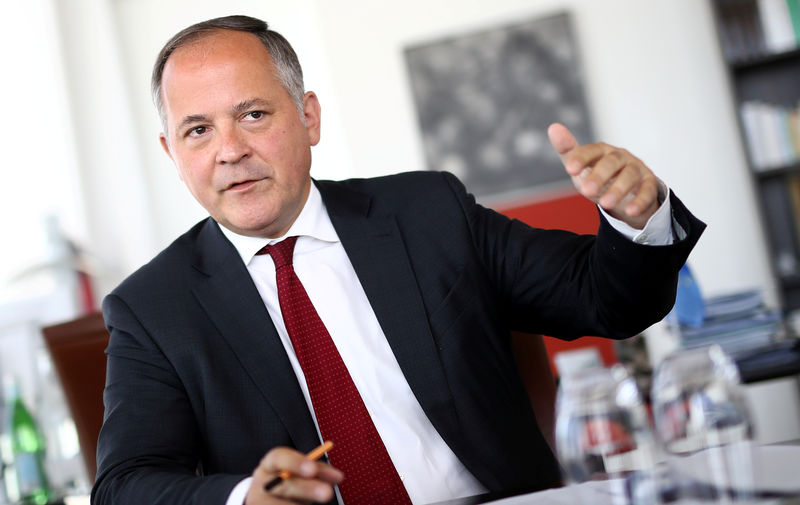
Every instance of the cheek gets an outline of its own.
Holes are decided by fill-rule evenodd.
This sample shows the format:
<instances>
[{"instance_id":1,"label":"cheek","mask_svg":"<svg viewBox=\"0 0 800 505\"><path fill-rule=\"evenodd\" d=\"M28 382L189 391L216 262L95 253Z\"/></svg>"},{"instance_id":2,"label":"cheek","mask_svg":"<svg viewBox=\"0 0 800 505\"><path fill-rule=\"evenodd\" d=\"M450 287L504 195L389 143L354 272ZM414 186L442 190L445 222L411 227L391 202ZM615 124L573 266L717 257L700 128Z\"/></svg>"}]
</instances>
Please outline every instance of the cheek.
<instances>
[{"instance_id":1,"label":"cheek","mask_svg":"<svg viewBox=\"0 0 800 505\"><path fill-rule=\"evenodd\" d=\"M198 198L205 194L213 190L212 177L213 171L205 169L202 165L184 161L177 169L179 179L184 183L193 195Z\"/></svg>"},{"instance_id":2,"label":"cheek","mask_svg":"<svg viewBox=\"0 0 800 505\"><path fill-rule=\"evenodd\" d=\"M194 180L198 181L209 176L213 167L213 159L206 153L202 150L183 149L178 153L174 160L178 169L178 173L182 180L186 181L190 181Z\"/></svg>"},{"instance_id":3,"label":"cheek","mask_svg":"<svg viewBox=\"0 0 800 505\"><path fill-rule=\"evenodd\" d=\"M282 128L284 129L271 131L256 140L254 144L265 158L275 161L287 169L293 169L297 165L303 166L308 164L308 159L310 147L307 136L304 130L297 128Z\"/></svg>"}]
</instances>

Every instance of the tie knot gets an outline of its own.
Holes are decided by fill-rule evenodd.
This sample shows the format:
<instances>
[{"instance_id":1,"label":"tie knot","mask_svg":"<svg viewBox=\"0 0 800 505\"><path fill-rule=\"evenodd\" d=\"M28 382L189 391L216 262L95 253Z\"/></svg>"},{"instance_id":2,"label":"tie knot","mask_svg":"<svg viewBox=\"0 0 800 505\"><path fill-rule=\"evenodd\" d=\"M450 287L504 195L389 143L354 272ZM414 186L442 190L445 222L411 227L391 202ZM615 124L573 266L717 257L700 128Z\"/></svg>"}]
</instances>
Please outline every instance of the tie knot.
<instances>
[{"instance_id":1,"label":"tie knot","mask_svg":"<svg viewBox=\"0 0 800 505\"><path fill-rule=\"evenodd\" d=\"M261 249L257 254L268 254L272 257L275 264L276 270L284 266L292 264L294 247L298 237L296 236L291 236L282 241L272 245L268 245Z\"/></svg>"}]
</instances>

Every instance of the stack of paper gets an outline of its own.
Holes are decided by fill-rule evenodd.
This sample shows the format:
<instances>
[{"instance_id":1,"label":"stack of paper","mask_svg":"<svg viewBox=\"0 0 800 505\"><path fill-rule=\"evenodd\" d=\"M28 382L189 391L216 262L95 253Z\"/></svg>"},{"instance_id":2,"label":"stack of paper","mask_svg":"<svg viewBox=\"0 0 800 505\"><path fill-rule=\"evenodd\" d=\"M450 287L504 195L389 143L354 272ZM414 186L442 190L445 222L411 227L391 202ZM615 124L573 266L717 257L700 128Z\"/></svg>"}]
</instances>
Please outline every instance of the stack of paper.
<instances>
[{"instance_id":1,"label":"stack of paper","mask_svg":"<svg viewBox=\"0 0 800 505\"><path fill-rule=\"evenodd\" d=\"M698 347L717 343L729 354L735 356L765 345L773 341L780 328L780 314L767 309L759 292L754 290L705 299L705 316L702 326L695 328L683 327L679 329L682 346L688 348Z\"/></svg>"}]
</instances>

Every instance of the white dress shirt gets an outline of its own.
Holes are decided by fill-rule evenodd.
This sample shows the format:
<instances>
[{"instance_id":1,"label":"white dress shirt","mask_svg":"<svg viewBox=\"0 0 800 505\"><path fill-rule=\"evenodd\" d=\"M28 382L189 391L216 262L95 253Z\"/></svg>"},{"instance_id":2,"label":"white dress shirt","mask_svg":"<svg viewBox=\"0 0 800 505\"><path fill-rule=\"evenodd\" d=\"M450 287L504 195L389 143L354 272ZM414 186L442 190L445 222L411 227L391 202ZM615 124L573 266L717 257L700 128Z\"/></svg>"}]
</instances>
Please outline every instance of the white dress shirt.
<instances>
[{"instance_id":1,"label":"white dress shirt","mask_svg":"<svg viewBox=\"0 0 800 505\"><path fill-rule=\"evenodd\" d=\"M274 262L269 255L255 255L265 245L278 242L289 236L299 236L294 251L294 269L336 346L403 482L412 502L417 505L484 493L486 489L461 463L427 418L406 381L327 213L318 189L313 183L307 202L285 237L268 240L238 235L223 227L220 228L240 254L262 298L288 356L303 393L310 412L314 412L304 375L297 359L283 320L278 300ZM642 230L637 230L607 215L609 222L622 233L635 242L657 245L672 243L671 214L668 197ZM230 494L225 505L242 505L251 481L248 477L238 484Z\"/></svg>"}]
</instances>

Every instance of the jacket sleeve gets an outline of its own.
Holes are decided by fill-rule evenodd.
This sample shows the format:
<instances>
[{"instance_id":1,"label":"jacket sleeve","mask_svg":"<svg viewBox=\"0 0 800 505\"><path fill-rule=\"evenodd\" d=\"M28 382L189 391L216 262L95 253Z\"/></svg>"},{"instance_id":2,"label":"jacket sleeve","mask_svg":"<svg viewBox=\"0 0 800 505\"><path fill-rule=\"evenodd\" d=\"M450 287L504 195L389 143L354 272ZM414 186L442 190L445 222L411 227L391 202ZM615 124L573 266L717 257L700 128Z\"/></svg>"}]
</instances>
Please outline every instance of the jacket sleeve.
<instances>
[{"instance_id":1,"label":"jacket sleeve","mask_svg":"<svg viewBox=\"0 0 800 505\"><path fill-rule=\"evenodd\" d=\"M198 467L202 445L198 427L188 398L174 369L123 300L112 294L104 300L103 309L105 320L111 334L107 355L107 375L104 393L105 417L98 444L98 474L92 493L92 505L224 504L229 492L245 475L227 475L199 476Z\"/></svg>"},{"instance_id":2,"label":"jacket sleeve","mask_svg":"<svg viewBox=\"0 0 800 505\"><path fill-rule=\"evenodd\" d=\"M506 318L511 329L571 339L586 335L594 335L612 338L626 338L640 332L666 315L674 303L678 272L706 226L691 214L673 192L671 198L673 219L687 234L667 247L636 244L615 230L602 217L597 235L578 235L565 231L537 229L478 205L456 178L449 174L443 174L461 204L469 225L473 243L507 313Z\"/></svg>"}]
</instances>

